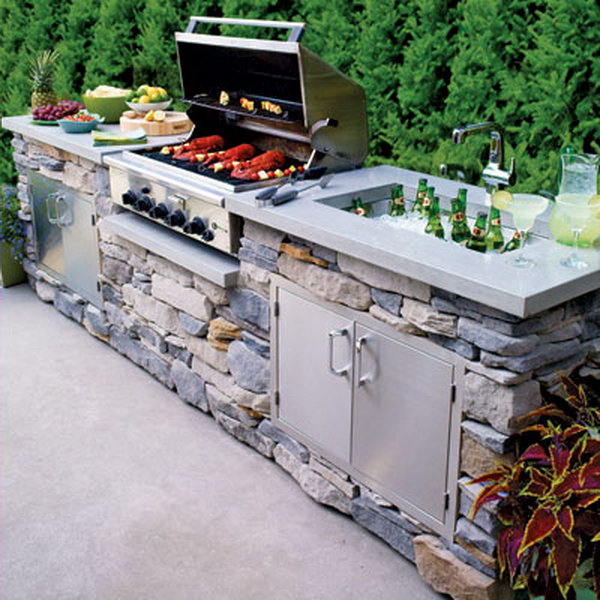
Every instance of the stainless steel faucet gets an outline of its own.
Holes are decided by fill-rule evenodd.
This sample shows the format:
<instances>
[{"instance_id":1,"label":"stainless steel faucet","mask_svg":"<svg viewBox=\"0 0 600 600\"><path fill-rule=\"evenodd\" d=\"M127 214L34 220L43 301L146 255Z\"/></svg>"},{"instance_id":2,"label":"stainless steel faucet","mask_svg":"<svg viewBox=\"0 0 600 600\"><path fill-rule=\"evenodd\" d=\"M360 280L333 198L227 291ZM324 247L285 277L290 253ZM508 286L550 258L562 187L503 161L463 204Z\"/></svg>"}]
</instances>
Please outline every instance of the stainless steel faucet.
<instances>
[{"instance_id":1,"label":"stainless steel faucet","mask_svg":"<svg viewBox=\"0 0 600 600\"><path fill-rule=\"evenodd\" d=\"M463 143L465 138L471 134L489 132L491 137L490 144L490 152L488 162L482 173L482 177L486 184L486 188L489 193L501 188L514 185L516 181L515 162L514 158L511 159L509 171L504 171L504 139L503 130L501 126L494 122L485 122L477 124L467 125L455 128L452 135L452 139L455 144L459 144Z\"/></svg>"}]
</instances>

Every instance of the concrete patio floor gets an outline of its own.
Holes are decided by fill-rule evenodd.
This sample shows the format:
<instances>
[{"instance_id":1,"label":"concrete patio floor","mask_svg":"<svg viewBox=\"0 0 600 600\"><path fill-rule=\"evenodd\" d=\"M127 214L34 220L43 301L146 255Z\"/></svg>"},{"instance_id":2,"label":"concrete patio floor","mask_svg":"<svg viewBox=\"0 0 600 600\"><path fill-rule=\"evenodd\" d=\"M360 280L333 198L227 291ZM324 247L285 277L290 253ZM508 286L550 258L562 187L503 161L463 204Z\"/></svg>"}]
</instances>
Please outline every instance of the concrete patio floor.
<instances>
[{"instance_id":1,"label":"concrete patio floor","mask_svg":"<svg viewBox=\"0 0 600 600\"><path fill-rule=\"evenodd\" d=\"M350 519L313 502L274 462L265 459L221 430L212 418L185 404L153 378L37 298L26 285L0 291L0 597L4 600L83 599L122 600L318 600L430 600L442 598L421 580L414 566Z\"/></svg>"}]
</instances>

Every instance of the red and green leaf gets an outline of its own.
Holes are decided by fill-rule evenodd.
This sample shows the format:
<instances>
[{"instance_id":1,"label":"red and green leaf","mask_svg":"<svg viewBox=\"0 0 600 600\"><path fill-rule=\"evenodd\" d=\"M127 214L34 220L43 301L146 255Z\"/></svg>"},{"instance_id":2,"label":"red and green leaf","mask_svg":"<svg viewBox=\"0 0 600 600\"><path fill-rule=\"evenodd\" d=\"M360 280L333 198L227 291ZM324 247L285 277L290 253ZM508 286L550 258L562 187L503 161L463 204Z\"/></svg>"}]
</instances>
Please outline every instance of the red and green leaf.
<instances>
[{"instance_id":1,"label":"red and green leaf","mask_svg":"<svg viewBox=\"0 0 600 600\"><path fill-rule=\"evenodd\" d=\"M486 488L478 495L469 512L469 518L473 519L484 504L499 499L498 492L505 491L507 486L503 483L499 483L497 484L491 485Z\"/></svg>"},{"instance_id":2,"label":"red and green leaf","mask_svg":"<svg viewBox=\"0 0 600 600\"><path fill-rule=\"evenodd\" d=\"M504 465L503 465L498 468L492 471L486 473L480 476L469 481L468 485L491 483L501 481L505 479L508 473L510 473L510 468Z\"/></svg>"},{"instance_id":3,"label":"red and green leaf","mask_svg":"<svg viewBox=\"0 0 600 600\"><path fill-rule=\"evenodd\" d=\"M568 505L560 509L557 513L557 519L559 527L564 534L567 538L572 539L572 532L574 524L574 517L572 509Z\"/></svg>"},{"instance_id":4,"label":"red and green leaf","mask_svg":"<svg viewBox=\"0 0 600 600\"><path fill-rule=\"evenodd\" d=\"M552 485L552 480L541 472L539 469L533 467L527 470L527 472L530 476L530 482L521 490L520 494L523 495L538 497L545 495L550 489Z\"/></svg>"},{"instance_id":5,"label":"red and green leaf","mask_svg":"<svg viewBox=\"0 0 600 600\"><path fill-rule=\"evenodd\" d=\"M518 551L518 555L521 556L531 546L540 542L550 535L558 525L558 521L554 513L546 507L540 507L535 510L526 527L524 536Z\"/></svg>"},{"instance_id":6,"label":"red and green leaf","mask_svg":"<svg viewBox=\"0 0 600 600\"><path fill-rule=\"evenodd\" d=\"M550 449L550 455L553 468L555 472L555 477L562 478L569 467L572 455L571 451L565 448L553 446Z\"/></svg>"},{"instance_id":7,"label":"red and green leaf","mask_svg":"<svg viewBox=\"0 0 600 600\"><path fill-rule=\"evenodd\" d=\"M555 569L555 573L556 579L562 594L566 596L567 591L571 586L578 568L582 545L581 540L578 536L573 539L570 539L564 535L560 529L556 529L552 537L553 544L551 556Z\"/></svg>"},{"instance_id":8,"label":"red and green leaf","mask_svg":"<svg viewBox=\"0 0 600 600\"><path fill-rule=\"evenodd\" d=\"M531 460L548 460L549 457L544 448L539 444L533 444L526 449L521 455L518 460L520 461Z\"/></svg>"}]
</instances>

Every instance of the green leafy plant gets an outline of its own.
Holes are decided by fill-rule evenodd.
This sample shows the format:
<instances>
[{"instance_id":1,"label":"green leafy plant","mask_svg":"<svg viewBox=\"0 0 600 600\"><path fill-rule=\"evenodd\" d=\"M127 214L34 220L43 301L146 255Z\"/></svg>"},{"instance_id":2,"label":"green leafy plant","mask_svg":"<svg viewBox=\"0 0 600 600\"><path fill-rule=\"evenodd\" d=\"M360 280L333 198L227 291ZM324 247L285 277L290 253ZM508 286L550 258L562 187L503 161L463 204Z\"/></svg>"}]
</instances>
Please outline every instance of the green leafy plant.
<instances>
[{"instance_id":1,"label":"green leafy plant","mask_svg":"<svg viewBox=\"0 0 600 600\"><path fill-rule=\"evenodd\" d=\"M23 222L18 218L19 202L14 188L3 184L0 188L0 242L6 242L9 246L13 257L17 262L21 263L24 257L25 239L25 228Z\"/></svg>"},{"instance_id":2,"label":"green leafy plant","mask_svg":"<svg viewBox=\"0 0 600 600\"><path fill-rule=\"evenodd\" d=\"M595 589L596 597L600 598L600 410L594 391L566 376L561 376L566 398L555 397L553 402L525 416L542 418L542 422L524 429L520 434L529 444L511 467L503 465L471 482L486 484L472 506L472 516L487 502L498 501L498 517L502 526L498 538L498 561L501 574L507 571L515 589L527 589L532 596L542 596L548 600L575 599L575 586L583 584Z\"/></svg>"}]
</instances>

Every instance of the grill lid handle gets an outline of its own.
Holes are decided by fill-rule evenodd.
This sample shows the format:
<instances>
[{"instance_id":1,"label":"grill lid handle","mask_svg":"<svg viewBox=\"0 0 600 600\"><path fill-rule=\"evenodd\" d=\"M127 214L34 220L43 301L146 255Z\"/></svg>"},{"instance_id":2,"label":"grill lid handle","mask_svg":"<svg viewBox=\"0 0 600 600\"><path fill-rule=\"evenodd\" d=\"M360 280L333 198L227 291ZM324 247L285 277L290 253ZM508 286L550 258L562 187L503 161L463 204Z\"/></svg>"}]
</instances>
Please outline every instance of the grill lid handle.
<instances>
[{"instance_id":1,"label":"grill lid handle","mask_svg":"<svg viewBox=\"0 0 600 600\"><path fill-rule=\"evenodd\" d=\"M197 25L200 23L226 25L234 25L258 27L290 29L291 31L287 41L292 42L300 42L305 30L306 24L302 22L293 22L279 21L259 20L232 18L206 17L199 17L191 16L185 33L194 33Z\"/></svg>"}]
</instances>

